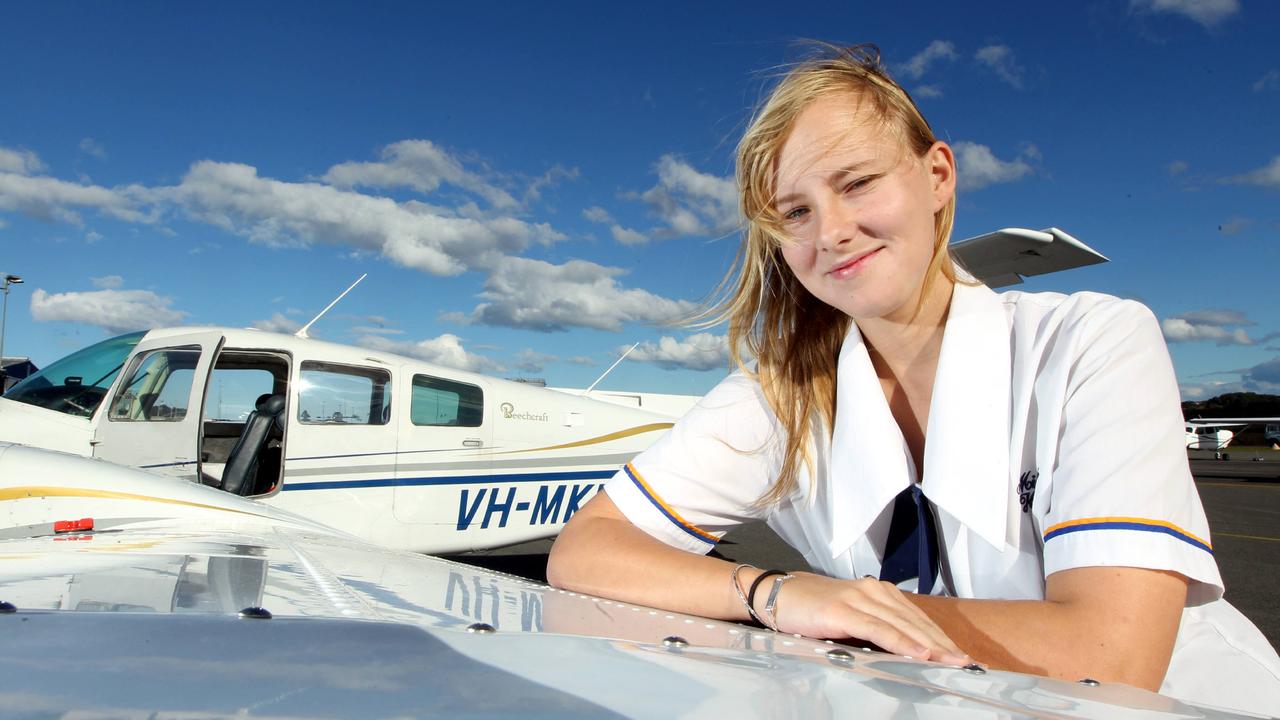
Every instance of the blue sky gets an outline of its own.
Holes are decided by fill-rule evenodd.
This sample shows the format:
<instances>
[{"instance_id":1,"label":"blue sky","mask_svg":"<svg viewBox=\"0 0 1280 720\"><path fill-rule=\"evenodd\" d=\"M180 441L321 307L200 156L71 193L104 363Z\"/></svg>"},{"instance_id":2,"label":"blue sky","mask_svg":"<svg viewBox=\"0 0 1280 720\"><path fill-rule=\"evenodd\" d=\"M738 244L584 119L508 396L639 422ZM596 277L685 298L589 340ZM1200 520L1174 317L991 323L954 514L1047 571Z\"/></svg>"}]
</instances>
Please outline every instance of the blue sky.
<instances>
[{"instance_id":1,"label":"blue sky","mask_svg":"<svg viewBox=\"0 0 1280 720\"><path fill-rule=\"evenodd\" d=\"M648 3L619 7L597 3L13 3L0 7L0 270L26 278L10 294L4 350L44 365L92 341L137 327L194 323L296 329L363 272L370 277L314 329L324 339L383 348L501 376L541 377L556 385L586 386L634 341L642 346L606 380L606 387L681 393L703 393L724 375L723 329L686 330L661 324L698 306L730 265L737 242L731 155L738 136L772 71L803 53L802 39L874 43L940 134L957 148L961 182L956 238L1004 227L1061 227L1110 257L1111 263L1029 280L1025 290L1094 290L1142 300L1161 318L1186 399L1243 389L1280 393L1280 308L1274 291L1280 263L1280 53L1274 45L1280 5L1259 0L1102 0L1059 4L991 3Z\"/></svg>"}]
</instances>

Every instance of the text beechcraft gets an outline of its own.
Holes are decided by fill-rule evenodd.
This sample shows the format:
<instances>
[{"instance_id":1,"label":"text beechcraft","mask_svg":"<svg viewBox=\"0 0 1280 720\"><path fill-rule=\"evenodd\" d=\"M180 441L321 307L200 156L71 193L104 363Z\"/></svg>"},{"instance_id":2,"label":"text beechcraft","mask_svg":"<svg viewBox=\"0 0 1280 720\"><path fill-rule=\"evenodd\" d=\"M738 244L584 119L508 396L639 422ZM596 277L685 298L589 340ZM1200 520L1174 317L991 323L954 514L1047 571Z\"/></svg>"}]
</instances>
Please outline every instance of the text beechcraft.
<instances>
[{"instance_id":1,"label":"text beechcraft","mask_svg":"<svg viewBox=\"0 0 1280 720\"><path fill-rule=\"evenodd\" d=\"M108 339L51 364L0 397L0 440L94 457L255 498L388 547L436 553L503 546L552 535L628 460L655 441L696 397L631 393L573 394L446 368L402 356L307 338L305 329L293 336L248 329L191 327L149 330ZM1101 262L1107 259L1058 229L1006 229L956 243L952 251L973 275L993 286L1014 284L1023 277Z\"/></svg>"}]
</instances>

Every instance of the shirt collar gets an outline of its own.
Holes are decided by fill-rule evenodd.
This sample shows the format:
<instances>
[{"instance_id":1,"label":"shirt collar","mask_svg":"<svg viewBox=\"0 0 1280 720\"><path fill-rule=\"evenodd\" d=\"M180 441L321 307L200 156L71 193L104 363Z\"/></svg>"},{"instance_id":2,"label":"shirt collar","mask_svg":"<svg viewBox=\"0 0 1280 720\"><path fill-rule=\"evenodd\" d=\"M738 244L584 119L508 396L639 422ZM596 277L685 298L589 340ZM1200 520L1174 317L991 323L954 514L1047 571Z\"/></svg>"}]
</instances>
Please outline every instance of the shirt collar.
<instances>
[{"instance_id":1,"label":"shirt collar","mask_svg":"<svg viewBox=\"0 0 1280 720\"><path fill-rule=\"evenodd\" d=\"M986 287L956 283L942 343L932 396L926 439L924 493L937 507L998 548L1004 548L1009 532L1009 450L1011 362L1008 320L999 297ZM837 373L837 403L831 455L830 551L834 558L852 546L897 494L911 483L907 446L889 409L856 322L842 345Z\"/></svg>"}]
</instances>

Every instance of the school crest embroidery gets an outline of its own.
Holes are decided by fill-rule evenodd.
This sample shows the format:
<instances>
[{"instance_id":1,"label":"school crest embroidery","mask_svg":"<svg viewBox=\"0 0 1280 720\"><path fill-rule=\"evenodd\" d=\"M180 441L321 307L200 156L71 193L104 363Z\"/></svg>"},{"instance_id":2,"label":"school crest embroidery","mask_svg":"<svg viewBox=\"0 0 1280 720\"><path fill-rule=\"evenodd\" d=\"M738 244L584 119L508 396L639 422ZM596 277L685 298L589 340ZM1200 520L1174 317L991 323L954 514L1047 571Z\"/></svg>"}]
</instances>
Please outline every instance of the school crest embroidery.
<instances>
[{"instance_id":1,"label":"school crest embroidery","mask_svg":"<svg viewBox=\"0 0 1280 720\"><path fill-rule=\"evenodd\" d=\"M1021 508L1024 513L1029 513L1034 497L1035 489L1039 474L1037 470L1030 470L1022 473L1017 487Z\"/></svg>"}]
</instances>

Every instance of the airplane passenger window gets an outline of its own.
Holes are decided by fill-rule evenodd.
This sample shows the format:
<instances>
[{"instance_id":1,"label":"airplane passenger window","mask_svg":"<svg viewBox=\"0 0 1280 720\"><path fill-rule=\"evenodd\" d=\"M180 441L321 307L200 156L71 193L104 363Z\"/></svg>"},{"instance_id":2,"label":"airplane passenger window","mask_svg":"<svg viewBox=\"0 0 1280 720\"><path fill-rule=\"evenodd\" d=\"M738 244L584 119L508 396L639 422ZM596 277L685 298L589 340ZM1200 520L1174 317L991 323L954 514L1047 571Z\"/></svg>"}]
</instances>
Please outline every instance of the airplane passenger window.
<instances>
[{"instance_id":1,"label":"airplane passenger window","mask_svg":"<svg viewBox=\"0 0 1280 720\"><path fill-rule=\"evenodd\" d=\"M301 364L299 387L298 418L301 423L327 425L385 425L389 419L391 378L389 372L378 369L307 361Z\"/></svg>"},{"instance_id":2,"label":"airplane passenger window","mask_svg":"<svg viewBox=\"0 0 1280 720\"><path fill-rule=\"evenodd\" d=\"M477 386L424 375L415 375L412 382L411 419L413 424L423 426L445 426L478 427L482 424L483 410L483 391Z\"/></svg>"},{"instance_id":3,"label":"airplane passenger window","mask_svg":"<svg viewBox=\"0 0 1280 720\"><path fill-rule=\"evenodd\" d=\"M196 367L201 353L199 346L184 346L153 351L144 354L134 361L134 368L115 396L108 413L109 421L138 422L179 422L186 417Z\"/></svg>"}]
</instances>

